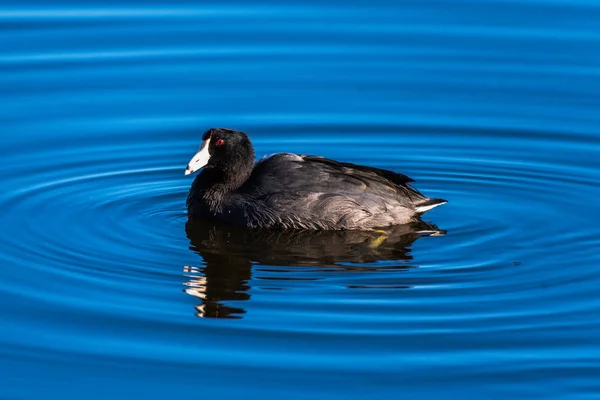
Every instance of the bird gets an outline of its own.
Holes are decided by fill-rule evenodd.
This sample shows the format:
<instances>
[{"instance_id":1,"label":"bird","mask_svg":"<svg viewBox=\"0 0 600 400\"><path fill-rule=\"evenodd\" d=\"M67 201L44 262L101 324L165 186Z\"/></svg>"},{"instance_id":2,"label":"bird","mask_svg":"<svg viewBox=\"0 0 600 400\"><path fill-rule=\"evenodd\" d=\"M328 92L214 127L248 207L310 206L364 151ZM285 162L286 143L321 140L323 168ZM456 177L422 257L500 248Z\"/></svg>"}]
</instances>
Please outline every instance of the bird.
<instances>
[{"instance_id":1,"label":"bird","mask_svg":"<svg viewBox=\"0 0 600 400\"><path fill-rule=\"evenodd\" d=\"M190 160L185 171L186 176L203 169L195 178L189 191L186 202L189 219L218 222L246 228L322 230L372 230L414 222L423 213L448 202L443 199L426 197L411 185L414 180L403 174L383 169L337 161L319 156L288 153L278 153L264 158L256 162L254 148L247 134L241 131L225 128L211 128L204 132L199 150Z\"/></svg>"}]
</instances>

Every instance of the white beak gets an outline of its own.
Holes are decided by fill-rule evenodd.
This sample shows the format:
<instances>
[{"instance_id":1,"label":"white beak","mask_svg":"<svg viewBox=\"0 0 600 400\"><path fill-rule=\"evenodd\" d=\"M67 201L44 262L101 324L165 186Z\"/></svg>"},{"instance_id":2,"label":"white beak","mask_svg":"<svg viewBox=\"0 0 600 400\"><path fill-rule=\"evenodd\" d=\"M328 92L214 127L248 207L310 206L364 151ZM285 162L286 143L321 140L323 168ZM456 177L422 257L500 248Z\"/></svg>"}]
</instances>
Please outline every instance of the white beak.
<instances>
[{"instance_id":1,"label":"white beak","mask_svg":"<svg viewBox=\"0 0 600 400\"><path fill-rule=\"evenodd\" d=\"M210 158L209 150L210 138L203 141L200 147L200 149L193 157L190 161L185 171L185 175L188 175L199 170L207 164Z\"/></svg>"}]
</instances>

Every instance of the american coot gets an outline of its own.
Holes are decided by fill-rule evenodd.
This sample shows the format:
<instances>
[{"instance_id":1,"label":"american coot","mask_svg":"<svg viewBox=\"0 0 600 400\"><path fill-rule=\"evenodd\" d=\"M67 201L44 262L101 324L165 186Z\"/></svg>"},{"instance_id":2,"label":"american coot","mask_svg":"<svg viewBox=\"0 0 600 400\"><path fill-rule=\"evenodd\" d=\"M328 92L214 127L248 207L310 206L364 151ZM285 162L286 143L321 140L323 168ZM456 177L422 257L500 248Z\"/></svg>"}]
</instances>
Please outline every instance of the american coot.
<instances>
[{"instance_id":1,"label":"american coot","mask_svg":"<svg viewBox=\"0 0 600 400\"><path fill-rule=\"evenodd\" d=\"M213 128L204 133L199 151L193 156L185 172L186 176L203 168L192 184L187 200L188 215L192 219L224 222L228 224L246 227L333 230L354 230L378 228L412 222L419 215L439 205L444 204L446 200L425 197L408 183L414 181L407 176L386 170L336 161L322 157L281 153L264 158L255 164L255 154L248 136L243 132L221 128Z\"/></svg>"}]
</instances>

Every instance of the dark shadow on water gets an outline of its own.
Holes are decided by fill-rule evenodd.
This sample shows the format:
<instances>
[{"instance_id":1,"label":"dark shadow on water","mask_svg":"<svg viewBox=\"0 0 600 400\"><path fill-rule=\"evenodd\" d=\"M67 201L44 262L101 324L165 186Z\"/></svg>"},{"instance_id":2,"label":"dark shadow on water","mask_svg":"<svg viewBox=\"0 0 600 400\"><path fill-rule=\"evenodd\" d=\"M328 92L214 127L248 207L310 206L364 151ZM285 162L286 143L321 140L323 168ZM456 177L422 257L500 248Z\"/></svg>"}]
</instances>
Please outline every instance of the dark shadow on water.
<instances>
[{"instance_id":1,"label":"dark shadow on water","mask_svg":"<svg viewBox=\"0 0 600 400\"><path fill-rule=\"evenodd\" d=\"M281 231L244 229L216 223L189 220L186 224L186 232L191 244L190 248L202 257L204 264L198 267L185 266L183 271L189 279L185 284L185 292L201 300L196 307L196 315L200 317L219 318L240 318L246 313L242 302L250 299L250 281L252 277L252 265L279 266L282 272L290 272L286 267L311 267L336 272L352 271L359 272L386 270L404 270L416 267L405 262L412 259L410 247L414 241L423 236L441 235L445 233L432 224L420 221L379 231ZM388 266L359 265L384 261L398 261L398 265ZM304 280L312 278L286 278L282 276L281 280L289 279Z\"/></svg>"}]
</instances>

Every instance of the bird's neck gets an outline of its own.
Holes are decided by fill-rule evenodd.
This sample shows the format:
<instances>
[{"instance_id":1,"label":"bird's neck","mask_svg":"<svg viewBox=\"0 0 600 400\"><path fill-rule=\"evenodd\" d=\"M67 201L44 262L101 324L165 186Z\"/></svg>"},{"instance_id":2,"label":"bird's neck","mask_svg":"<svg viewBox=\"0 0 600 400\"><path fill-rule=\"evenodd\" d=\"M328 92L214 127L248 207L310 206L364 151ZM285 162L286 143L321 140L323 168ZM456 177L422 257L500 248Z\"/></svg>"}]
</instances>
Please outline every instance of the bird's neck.
<instances>
[{"instance_id":1,"label":"bird's neck","mask_svg":"<svg viewBox=\"0 0 600 400\"><path fill-rule=\"evenodd\" d=\"M252 171L253 165L245 165L247 166L231 167L226 169L213 167L204 169L195 180L193 184L197 196L201 197L204 203L208 204L210 208L215 211L221 207L222 203L227 201L229 197L243 185L249 177Z\"/></svg>"},{"instance_id":2,"label":"bird's neck","mask_svg":"<svg viewBox=\"0 0 600 400\"><path fill-rule=\"evenodd\" d=\"M253 163L249 163L246 165L232 165L225 168L205 168L200 175L203 176L205 182L208 183L212 191L224 194L236 191L238 189L245 183L252 173Z\"/></svg>"}]
</instances>

